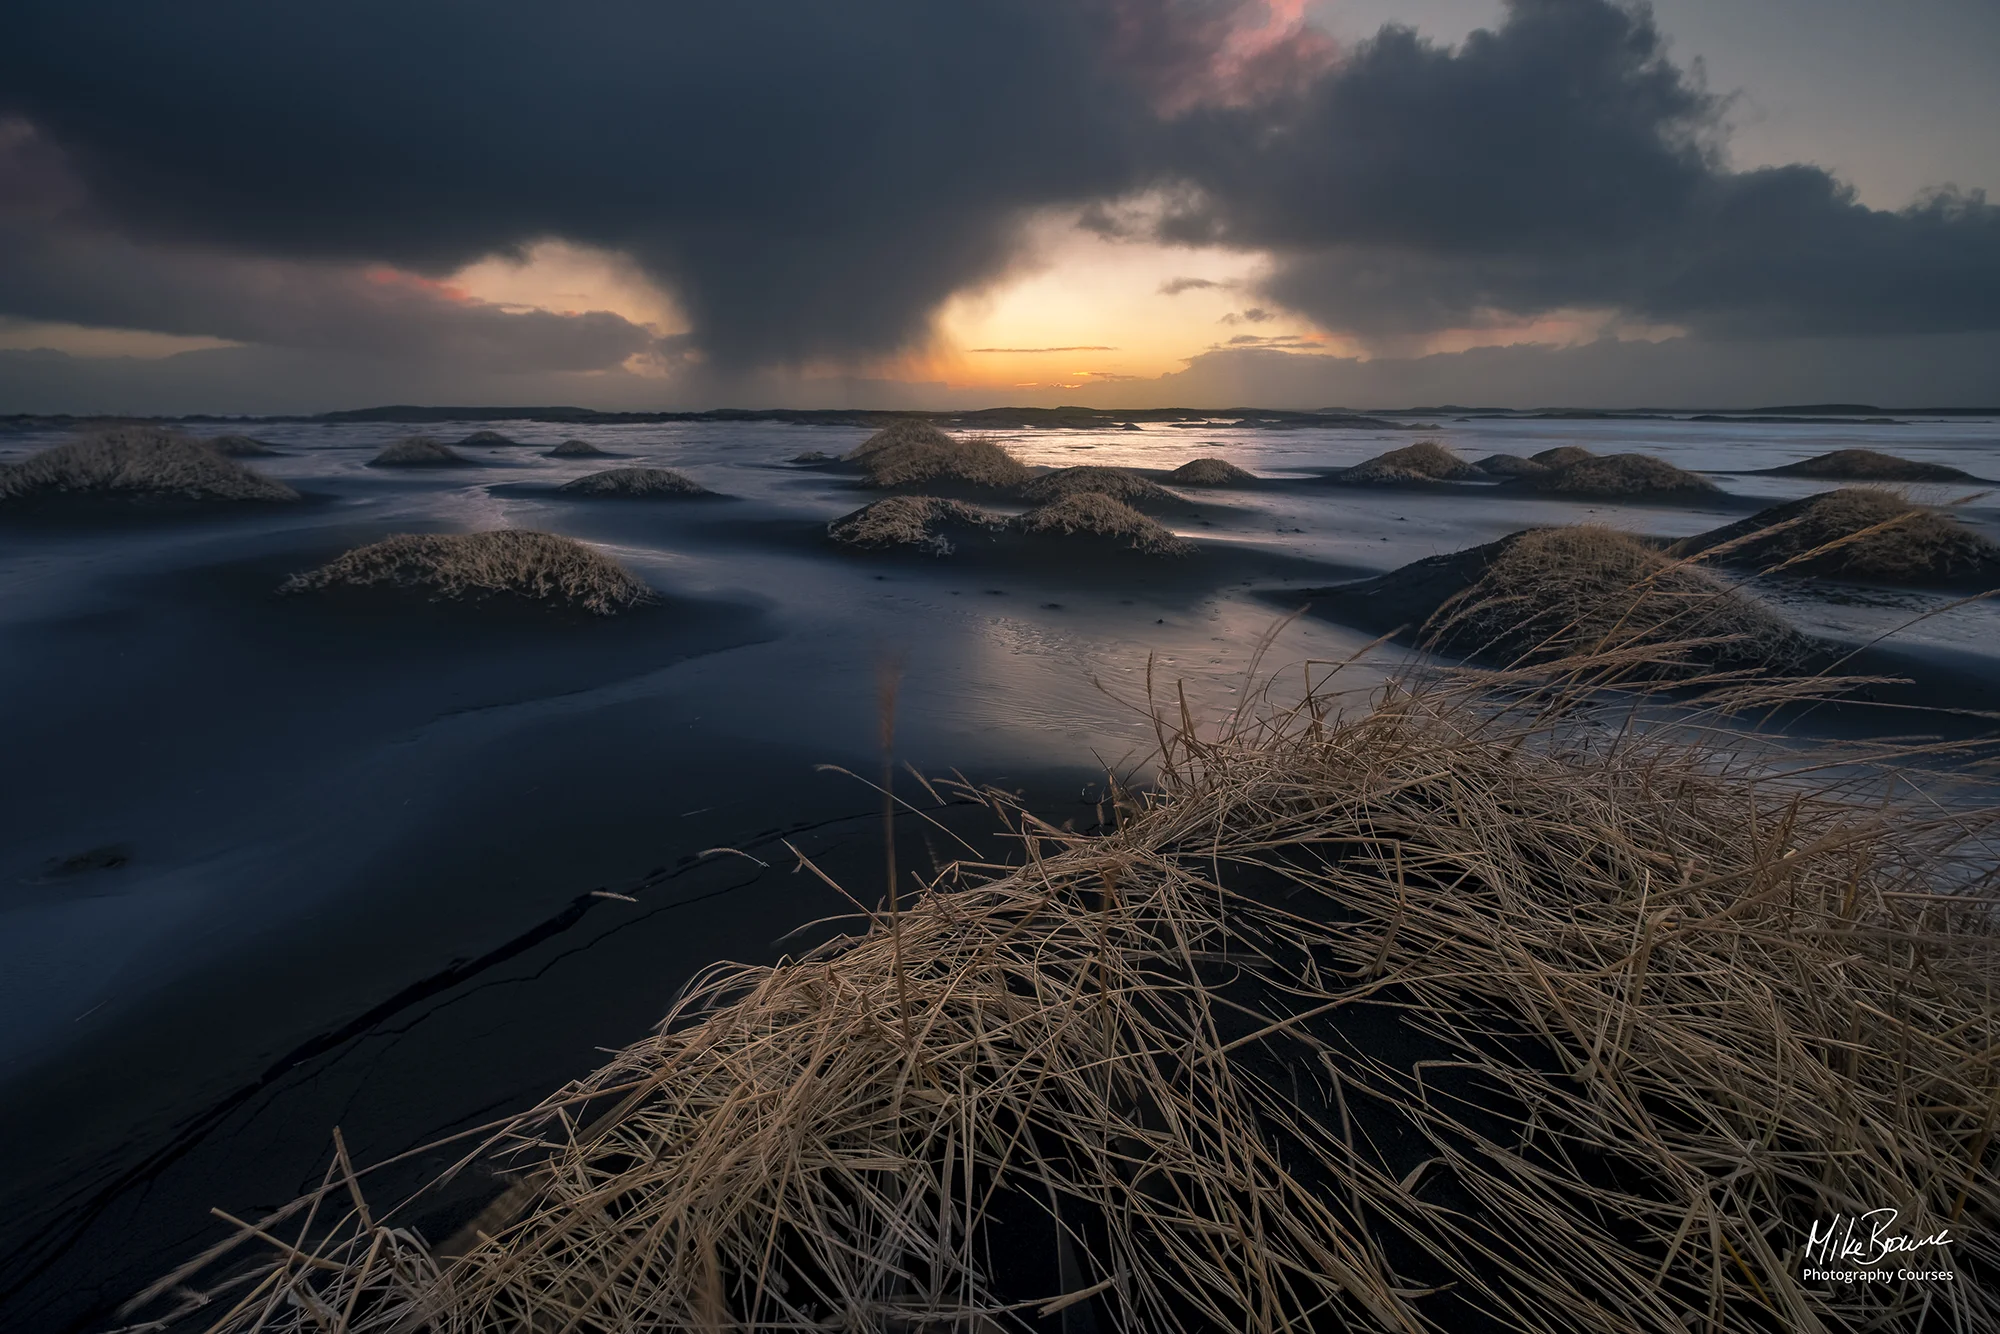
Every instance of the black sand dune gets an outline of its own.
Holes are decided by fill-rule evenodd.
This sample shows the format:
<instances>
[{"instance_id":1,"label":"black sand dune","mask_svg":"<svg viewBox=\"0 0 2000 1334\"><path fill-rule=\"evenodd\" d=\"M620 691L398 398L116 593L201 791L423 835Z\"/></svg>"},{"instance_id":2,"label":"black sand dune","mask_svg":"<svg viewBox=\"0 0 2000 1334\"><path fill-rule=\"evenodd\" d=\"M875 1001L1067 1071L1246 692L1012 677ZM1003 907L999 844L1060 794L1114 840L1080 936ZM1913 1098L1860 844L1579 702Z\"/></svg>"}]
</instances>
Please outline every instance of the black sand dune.
<instances>
[{"instance_id":1,"label":"black sand dune","mask_svg":"<svg viewBox=\"0 0 2000 1334\"><path fill-rule=\"evenodd\" d=\"M1748 518L1681 541L1670 549L1675 556L1711 553L1711 563L1799 578L1825 577L1889 585L1969 591L2000 587L2000 546L1944 510L1914 504L1891 492L1869 487L1848 487L1771 507Z\"/></svg>"},{"instance_id":2,"label":"black sand dune","mask_svg":"<svg viewBox=\"0 0 2000 1334\"><path fill-rule=\"evenodd\" d=\"M583 498L637 500L719 498L717 493L702 486L678 472L669 469L632 467L612 469L586 475L555 488L562 495Z\"/></svg>"},{"instance_id":3,"label":"black sand dune","mask_svg":"<svg viewBox=\"0 0 2000 1334\"><path fill-rule=\"evenodd\" d=\"M557 458L590 457L619 457L610 451L606 451L588 442L578 439L570 439L545 452L545 457Z\"/></svg>"},{"instance_id":4,"label":"black sand dune","mask_svg":"<svg viewBox=\"0 0 2000 1334\"><path fill-rule=\"evenodd\" d=\"M263 476L192 437L152 427L121 427L81 437L36 453L20 463L0 468L0 514L113 515L122 512L186 512L294 503L302 498L290 486Z\"/></svg>"},{"instance_id":5,"label":"black sand dune","mask_svg":"<svg viewBox=\"0 0 2000 1334\"><path fill-rule=\"evenodd\" d=\"M1761 475L1792 476L1831 480L1865 482L1947 482L1980 480L1962 470L1941 464L1913 461L1870 449L1854 448L1835 451L1790 464L1756 471Z\"/></svg>"},{"instance_id":6,"label":"black sand dune","mask_svg":"<svg viewBox=\"0 0 2000 1334\"><path fill-rule=\"evenodd\" d=\"M430 437L414 436L398 440L382 450L366 465L372 467L417 468L481 467L477 461L467 458L441 442Z\"/></svg>"}]
</instances>

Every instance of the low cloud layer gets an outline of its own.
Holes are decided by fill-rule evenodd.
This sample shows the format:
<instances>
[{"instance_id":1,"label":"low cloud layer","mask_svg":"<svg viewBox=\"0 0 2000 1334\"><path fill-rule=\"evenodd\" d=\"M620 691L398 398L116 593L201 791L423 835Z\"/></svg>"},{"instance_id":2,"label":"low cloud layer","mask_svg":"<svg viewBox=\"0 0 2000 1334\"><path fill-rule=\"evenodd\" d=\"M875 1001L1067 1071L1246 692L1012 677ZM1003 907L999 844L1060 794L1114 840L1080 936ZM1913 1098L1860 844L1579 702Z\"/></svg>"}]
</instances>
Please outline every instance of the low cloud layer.
<instances>
[{"instance_id":1,"label":"low cloud layer","mask_svg":"<svg viewBox=\"0 0 2000 1334\"><path fill-rule=\"evenodd\" d=\"M238 0L169 7L141 0L14 0L0 12L0 315L225 337L259 345L540 374L605 371L636 355L694 350L720 372L861 362L922 343L942 302L1001 277L1019 257L1024 220L1053 207L1076 209L1100 232L1143 223L1152 238L1269 254L1273 265L1240 321L1281 310L1377 344L1582 309L1739 340L1948 334L2000 329L2000 211L1978 195L1942 192L1898 212L1867 209L1820 167L1731 170L1721 102L1670 57L1646 10L1614 0L1509 0L1502 24L1449 49L1395 27L1346 52L1307 29L1267 26L1264 0L874 0L784 7L589 0L555 9L521 0L362 0L321 7ZM672 348L618 315L522 313L482 304L421 281L552 237L630 255L686 312L692 331ZM1214 279L1174 278L1162 293L1218 286Z\"/></svg>"}]
</instances>

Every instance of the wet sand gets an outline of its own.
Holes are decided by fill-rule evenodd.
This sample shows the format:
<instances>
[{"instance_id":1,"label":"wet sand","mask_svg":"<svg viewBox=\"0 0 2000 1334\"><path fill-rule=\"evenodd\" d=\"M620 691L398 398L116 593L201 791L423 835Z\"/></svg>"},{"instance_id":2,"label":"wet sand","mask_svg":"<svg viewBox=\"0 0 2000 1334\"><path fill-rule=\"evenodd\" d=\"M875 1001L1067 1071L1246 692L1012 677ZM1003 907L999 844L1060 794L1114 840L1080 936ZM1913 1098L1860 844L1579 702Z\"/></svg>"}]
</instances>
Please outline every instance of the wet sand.
<instances>
[{"instance_id":1,"label":"wet sand","mask_svg":"<svg viewBox=\"0 0 2000 1334\"><path fill-rule=\"evenodd\" d=\"M775 958L790 931L847 905L792 865L783 837L863 886L880 880L875 795L820 763L874 772L877 665L900 661L899 753L917 766L1020 789L1050 818L1089 821L1103 767L1144 752L1144 721L1100 693L1136 699L1148 666L1212 713L1232 701L1255 636L1305 595L1540 524L1588 520L1676 538L1830 485L1736 471L1718 500L1693 509L1566 502L1483 487L1343 489L1320 476L1411 440L1408 431L1284 430L1153 424L1140 431L1034 431L1002 441L1034 465L1109 463L1160 471L1215 454L1261 474L1256 487L1186 489L1187 506L1155 515L1200 548L1184 561L848 553L824 539L824 523L876 497L837 472L783 461L810 448L845 453L865 429L771 424L602 427L502 422L517 446L464 448L483 467L435 472L367 469L397 425L260 425L281 455L251 462L316 499L280 513L0 520L0 744L13 761L16 794L0 812L0 1182L0 1327L81 1329L213 1233L208 1207L254 1213L316 1181L335 1124L365 1162L527 1104L652 1024L691 974L717 960ZM273 595L284 576L387 533L505 526L540 528L597 543L661 593L662 606L600 624L330 605ZM2000 431L1990 422L1868 427L1515 421L1447 425L1439 434L1470 458L1566 443L1657 453L1685 467L1769 467L1852 442L2000 476ZM2000 623L1990 602L1936 616L1872 659L1925 677L1910 698L1990 709ZM729 501L578 501L552 488L606 465L542 453L576 435L641 465L676 468ZM1802 626L1854 644L1948 599L1794 587L1770 593ZM1317 617L1295 627L1274 664L1349 656L1375 632ZM905 823L905 864L949 856L938 833ZM1989 498L1961 511L1991 535L1997 515ZM0 437L0 457L17 458L43 437ZM946 813L970 833L987 823L971 808ZM1408 659L1390 649L1358 686Z\"/></svg>"}]
</instances>

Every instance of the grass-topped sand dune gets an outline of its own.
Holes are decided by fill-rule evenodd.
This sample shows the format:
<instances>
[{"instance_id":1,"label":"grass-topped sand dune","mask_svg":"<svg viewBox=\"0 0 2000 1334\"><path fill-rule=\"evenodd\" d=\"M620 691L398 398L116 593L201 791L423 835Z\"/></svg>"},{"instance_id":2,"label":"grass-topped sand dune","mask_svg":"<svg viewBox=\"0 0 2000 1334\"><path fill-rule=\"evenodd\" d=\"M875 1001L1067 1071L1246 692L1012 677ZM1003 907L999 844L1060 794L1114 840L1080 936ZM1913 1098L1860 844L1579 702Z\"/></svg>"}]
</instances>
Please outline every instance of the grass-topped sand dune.
<instances>
[{"instance_id":1,"label":"grass-topped sand dune","mask_svg":"<svg viewBox=\"0 0 2000 1334\"><path fill-rule=\"evenodd\" d=\"M103 430L45 449L11 466L0 467L0 504L22 506L40 502L97 502L197 504L297 502L301 497L291 487L257 473L195 437L154 427L124 426Z\"/></svg>"},{"instance_id":2,"label":"grass-topped sand dune","mask_svg":"<svg viewBox=\"0 0 2000 1334\"><path fill-rule=\"evenodd\" d=\"M1030 504L1043 505L1071 496L1087 494L1102 495L1136 508L1176 505L1186 508L1182 497L1128 469L1096 465L1082 465L1053 470L1036 476L1019 489L1020 496Z\"/></svg>"},{"instance_id":3,"label":"grass-topped sand dune","mask_svg":"<svg viewBox=\"0 0 2000 1334\"><path fill-rule=\"evenodd\" d=\"M1599 457L1587 448L1575 445L1564 445L1545 449L1529 456L1530 461L1548 469L1559 469Z\"/></svg>"},{"instance_id":4,"label":"grass-topped sand dune","mask_svg":"<svg viewBox=\"0 0 2000 1334\"><path fill-rule=\"evenodd\" d=\"M580 439L570 439L564 441L552 449L545 452L545 456L555 458L588 457L614 457L611 453Z\"/></svg>"},{"instance_id":5,"label":"grass-topped sand dune","mask_svg":"<svg viewBox=\"0 0 2000 1334\"><path fill-rule=\"evenodd\" d=\"M1967 472L1946 465L1909 460L1875 450L1852 448L1827 453L1794 463L1764 470L1767 474L1842 481L1909 482L1977 481Z\"/></svg>"},{"instance_id":6,"label":"grass-topped sand dune","mask_svg":"<svg viewBox=\"0 0 2000 1334\"><path fill-rule=\"evenodd\" d=\"M1791 672L1814 659L1817 646L1752 594L1696 564L1672 558L1644 540L1599 525L1528 530L1467 550L1424 559L1370 580L1301 594L1322 615L1382 633L1397 632L1441 654L1501 667L1580 657L1619 662L1633 679L1683 678L1716 669Z\"/></svg>"},{"instance_id":7,"label":"grass-topped sand dune","mask_svg":"<svg viewBox=\"0 0 2000 1334\"><path fill-rule=\"evenodd\" d=\"M1439 441L1425 440L1375 456L1336 475L1334 480L1343 484L1394 485L1422 484L1473 479L1482 475L1470 464Z\"/></svg>"},{"instance_id":8,"label":"grass-topped sand dune","mask_svg":"<svg viewBox=\"0 0 2000 1334\"><path fill-rule=\"evenodd\" d=\"M906 418L876 433L846 456L844 461L860 466L866 486L882 489L955 487L987 492L1012 491L1027 483L1031 471L995 442L974 437L953 437L926 422Z\"/></svg>"},{"instance_id":9,"label":"grass-topped sand dune","mask_svg":"<svg viewBox=\"0 0 2000 1334\"><path fill-rule=\"evenodd\" d=\"M521 443L499 432L488 429L482 429L466 436L456 443L461 447L491 447L516 446Z\"/></svg>"},{"instance_id":10,"label":"grass-topped sand dune","mask_svg":"<svg viewBox=\"0 0 2000 1334\"><path fill-rule=\"evenodd\" d=\"M224 434L208 438L203 442L211 449L229 458L243 457L274 456L280 452L264 442L243 434Z\"/></svg>"},{"instance_id":11,"label":"grass-topped sand dune","mask_svg":"<svg viewBox=\"0 0 2000 1334\"><path fill-rule=\"evenodd\" d=\"M827 535L837 544L864 550L908 549L938 556L952 555L968 539L992 539L1005 527L1006 518L957 500L923 496L890 496L830 522Z\"/></svg>"},{"instance_id":12,"label":"grass-topped sand dune","mask_svg":"<svg viewBox=\"0 0 2000 1334\"><path fill-rule=\"evenodd\" d=\"M1688 501L1719 496L1722 490L1708 478L1645 454L1628 453L1605 456L1590 455L1567 462L1547 462L1543 471L1518 475L1505 485L1547 495L1633 501Z\"/></svg>"},{"instance_id":13,"label":"grass-topped sand dune","mask_svg":"<svg viewBox=\"0 0 2000 1334\"><path fill-rule=\"evenodd\" d=\"M415 1197L337 1152L321 1186L265 1215L227 1220L233 1235L126 1308L173 1334L464 1334L511 1331L1339 1331L1685 1334L1689 1330L1982 1334L2000 1326L2000 1138L1995 1137L1995 812L1894 771L1897 756L1777 744L1725 730L1759 693L1720 685L1695 729L1634 726L1627 710L1522 674L1402 681L1344 706L1328 681L1198 730L1169 688L1150 783L1115 787L1099 830L1056 829L981 791L1019 834L1017 864L953 863L853 919L851 935L769 967L721 965L699 977L657 1028L532 1109L424 1151L442 1173ZM1804 1277L1809 1230L1872 1209L1896 1209L1895 1236L1950 1238L1880 1267L1953 1270L1955 1279L1837 1286ZM423 1229L433 1202L494 1171L513 1183L469 1223Z\"/></svg>"},{"instance_id":14,"label":"grass-topped sand dune","mask_svg":"<svg viewBox=\"0 0 2000 1334\"><path fill-rule=\"evenodd\" d=\"M1488 477L1507 478L1540 474L1548 471L1550 465L1538 462L1533 458L1494 452L1471 465L1480 473Z\"/></svg>"},{"instance_id":15,"label":"grass-topped sand dune","mask_svg":"<svg viewBox=\"0 0 2000 1334\"><path fill-rule=\"evenodd\" d=\"M558 493L582 497L639 499L662 498L714 498L717 494L675 471L661 468L629 467L611 469L586 475L557 487Z\"/></svg>"},{"instance_id":16,"label":"grass-topped sand dune","mask_svg":"<svg viewBox=\"0 0 2000 1334\"><path fill-rule=\"evenodd\" d=\"M1029 537L1079 540L1153 556L1183 556L1192 553L1195 545L1173 534L1171 530L1123 502L1099 492L1087 491L1070 494L1020 515L1010 522L1010 529Z\"/></svg>"},{"instance_id":17,"label":"grass-topped sand dune","mask_svg":"<svg viewBox=\"0 0 2000 1334\"><path fill-rule=\"evenodd\" d=\"M1905 585L1982 589L2000 586L2000 546L1944 510L1916 504L1890 491L1871 487L1848 487L1771 507L1743 520L1682 541L1671 549L1678 555L1700 555L1706 562L1795 576L1826 576Z\"/></svg>"},{"instance_id":18,"label":"grass-topped sand dune","mask_svg":"<svg viewBox=\"0 0 2000 1334\"><path fill-rule=\"evenodd\" d=\"M1076 491L1010 518L957 500L927 496L892 496L836 519L828 525L828 537L839 545L865 550L911 550L947 557L971 545L1023 558L1073 548L1136 553L1148 556L1185 556L1195 547L1152 518L1110 496L1096 491Z\"/></svg>"},{"instance_id":19,"label":"grass-topped sand dune","mask_svg":"<svg viewBox=\"0 0 2000 1334\"><path fill-rule=\"evenodd\" d=\"M1252 484L1259 480L1256 475L1221 458L1205 457L1189 461L1167 474L1169 479L1179 485L1206 487L1226 487Z\"/></svg>"},{"instance_id":20,"label":"grass-topped sand dune","mask_svg":"<svg viewBox=\"0 0 2000 1334\"><path fill-rule=\"evenodd\" d=\"M405 467L412 468L478 466L476 462L457 453L453 448L434 438L423 436L411 436L393 442L370 460L368 466L379 467Z\"/></svg>"},{"instance_id":21,"label":"grass-topped sand dune","mask_svg":"<svg viewBox=\"0 0 2000 1334\"><path fill-rule=\"evenodd\" d=\"M574 539L533 531L507 529L468 533L433 535L399 534L347 552L324 566L293 576L279 590L286 595L381 593L436 602L527 606L603 616L629 611L658 600L652 591L609 557Z\"/></svg>"}]
</instances>

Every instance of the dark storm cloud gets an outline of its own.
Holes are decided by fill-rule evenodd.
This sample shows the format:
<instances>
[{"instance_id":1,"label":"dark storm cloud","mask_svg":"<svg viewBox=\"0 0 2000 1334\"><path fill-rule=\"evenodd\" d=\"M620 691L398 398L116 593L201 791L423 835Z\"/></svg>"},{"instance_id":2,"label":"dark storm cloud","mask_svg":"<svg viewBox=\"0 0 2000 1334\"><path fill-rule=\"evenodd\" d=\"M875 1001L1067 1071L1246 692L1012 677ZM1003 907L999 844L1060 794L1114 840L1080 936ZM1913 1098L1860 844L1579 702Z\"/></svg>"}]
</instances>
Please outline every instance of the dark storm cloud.
<instances>
[{"instance_id":1,"label":"dark storm cloud","mask_svg":"<svg viewBox=\"0 0 2000 1334\"><path fill-rule=\"evenodd\" d=\"M146 0L12 0L0 18L0 109L23 115L68 152L107 215L145 238L315 259L384 261L439 274L480 256L554 236L629 252L677 293L713 357L738 364L895 349L919 335L940 300L1008 265L1024 210L1119 192L1135 182L1166 86L1192 78L1241 0L885 0L851 4L584 0L559 7L522 0L361 0L320 6L232 0L168 7Z\"/></svg>"},{"instance_id":2,"label":"dark storm cloud","mask_svg":"<svg viewBox=\"0 0 2000 1334\"><path fill-rule=\"evenodd\" d=\"M290 347L443 348L556 370L610 365L644 346L644 332L614 316L530 318L415 288L372 290L372 264L436 275L552 237L629 253L680 300L708 363L725 368L851 360L918 342L941 301L1006 271L1032 210L1076 205L1083 227L1128 236L1141 216L1165 238L1271 252L1277 261L1260 297L1333 329L1387 337L1591 306L1729 335L1920 332L2000 328L2000 209L1946 194L1899 213L1866 210L1818 167L1735 173L1725 165L1722 105L1670 59L1646 12L1607 0L1511 0L1501 26L1446 49L1394 27L1336 59L1325 40L1300 35L1247 55L1239 39L1260 0L761 0L699 5L688 0L359 0L318 6L255 0L10 0L0 12L0 142L28 145L1 176L0 313L213 334ZM1166 292L1218 285L1181 277Z\"/></svg>"},{"instance_id":3,"label":"dark storm cloud","mask_svg":"<svg viewBox=\"0 0 2000 1334\"><path fill-rule=\"evenodd\" d=\"M2000 211L1976 195L1939 194L1898 213L1867 209L1823 169L1803 165L1736 174L1724 165L1722 103L1670 60L1646 9L1593 0L1509 0L1505 23L1450 50L1393 27L1273 102L1193 113L1180 124L1179 162L1200 195L1169 212L1157 228L1167 238L1273 250L1280 259L1264 294L1332 328L1376 335L1425 332L1576 307L1605 307L1718 334L1925 332L2000 328Z\"/></svg>"}]
</instances>

